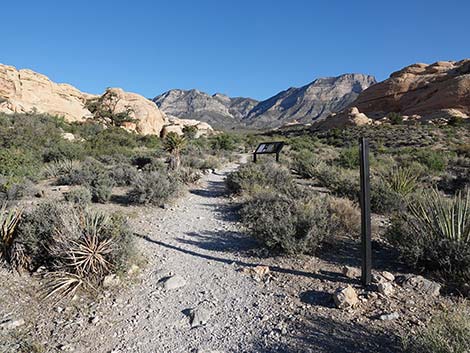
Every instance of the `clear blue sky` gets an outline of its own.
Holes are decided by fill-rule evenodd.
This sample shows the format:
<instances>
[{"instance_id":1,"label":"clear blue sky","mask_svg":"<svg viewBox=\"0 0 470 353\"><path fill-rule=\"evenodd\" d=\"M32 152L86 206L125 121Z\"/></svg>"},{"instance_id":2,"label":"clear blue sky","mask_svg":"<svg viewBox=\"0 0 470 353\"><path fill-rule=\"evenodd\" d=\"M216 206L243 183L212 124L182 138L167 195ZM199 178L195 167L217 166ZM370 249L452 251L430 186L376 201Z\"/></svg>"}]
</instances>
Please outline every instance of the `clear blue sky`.
<instances>
[{"instance_id":1,"label":"clear blue sky","mask_svg":"<svg viewBox=\"0 0 470 353\"><path fill-rule=\"evenodd\" d=\"M0 62L22 68L29 68L47 75L54 81L71 83L85 92L100 93L107 87L119 87L152 97L172 88L195 88L211 93L220 92L235 96L248 96L263 99L291 86L300 86L318 77L333 76L349 72L357 72L375 75L380 80L385 79L391 72L414 62L433 62L439 60L458 60L470 56L470 0L425 1L295 0L237 0L232 1L186 0L157 1L145 0L82 1L17 0L2 2L0 35L1 41Z\"/></svg>"}]
</instances>

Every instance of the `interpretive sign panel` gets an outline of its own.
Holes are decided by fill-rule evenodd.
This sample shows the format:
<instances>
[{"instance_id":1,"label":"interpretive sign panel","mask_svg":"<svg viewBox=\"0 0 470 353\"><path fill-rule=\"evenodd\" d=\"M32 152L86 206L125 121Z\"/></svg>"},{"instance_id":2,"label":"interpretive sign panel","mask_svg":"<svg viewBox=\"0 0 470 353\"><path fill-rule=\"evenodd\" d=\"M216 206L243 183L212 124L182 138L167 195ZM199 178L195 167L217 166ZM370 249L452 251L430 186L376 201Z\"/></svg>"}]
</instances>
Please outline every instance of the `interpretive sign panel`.
<instances>
[{"instance_id":1,"label":"interpretive sign panel","mask_svg":"<svg viewBox=\"0 0 470 353\"><path fill-rule=\"evenodd\" d=\"M279 161L279 154L284 146L284 142L264 142L259 144L254 153L254 162L256 163L258 153L259 154L276 154L276 161Z\"/></svg>"}]
</instances>

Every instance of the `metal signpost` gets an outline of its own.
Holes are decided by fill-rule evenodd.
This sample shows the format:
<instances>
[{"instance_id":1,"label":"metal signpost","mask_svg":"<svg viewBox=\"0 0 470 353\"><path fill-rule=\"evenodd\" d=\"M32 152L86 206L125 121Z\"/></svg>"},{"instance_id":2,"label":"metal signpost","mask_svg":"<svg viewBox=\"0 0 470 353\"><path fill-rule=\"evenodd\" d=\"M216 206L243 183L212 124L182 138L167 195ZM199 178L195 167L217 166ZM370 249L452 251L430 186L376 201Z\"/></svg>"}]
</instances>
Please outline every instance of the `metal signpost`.
<instances>
[{"instance_id":1,"label":"metal signpost","mask_svg":"<svg viewBox=\"0 0 470 353\"><path fill-rule=\"evenodd\" d=\"M260 154L276 154L276 162L279 162L279 155L284 145L284 142L266 142L264 143L260 143L256 149L253 154L253 162L256 163L257 161L257 155Z\"/></svg>"},{"instance_id":2,"label":"metal signpost","mask_svg":"<svg viewBox=\"0 0 470 353\"><path fill-rule=\"evenodd\" d=\"M369 160L369 142L364 138L360 138L359 142L360 144L360 195L361 217L361 235L362 275L362 285L367 286L371 284L371 263L372 262L371 255L371 221L370 198L370 183Z\"/></svg>"}]
</instances>

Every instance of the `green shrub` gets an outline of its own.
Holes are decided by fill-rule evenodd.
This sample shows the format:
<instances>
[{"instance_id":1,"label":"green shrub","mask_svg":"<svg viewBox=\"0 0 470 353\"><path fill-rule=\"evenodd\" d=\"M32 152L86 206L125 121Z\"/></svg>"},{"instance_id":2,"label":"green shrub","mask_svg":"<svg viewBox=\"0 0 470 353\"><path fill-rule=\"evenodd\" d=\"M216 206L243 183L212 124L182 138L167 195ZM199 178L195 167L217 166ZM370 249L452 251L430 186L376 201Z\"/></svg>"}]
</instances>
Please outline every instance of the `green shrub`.
<instances>
[{"instance_id":1,"label":"green shrub","mask_svg":"<svg viewBox=\"0 0 470 353\"><path fill-rule=\"evenodd\" d=\"M81 160L85 155L85 151L83 146L81 143L66 141L68 140L60 140L52 146L45 149L43 153L43 162L49 162L68 160Z\"/></svg>"},{"instance_id":2,"label":"green shrub","mask_svg":"<svg viewBox=\"0 0 470 353\"><path fill-rule=\"evenodd\" d=\"M84 207L88 206L92 201L92 193L89 189L89 188L81 186L74 189L73 189L64 195L66 201L71 202L79 206Z\"/></svg>"},{"instance_id":3,"label":"green shrub","mask_svg":"<svg viewBox=\"0 0 470 353\"><path fill-rule=\"evenodd\" d=\"M195 138L198 131L197 127L194 125L187 125L183 127L183 132L184 136L188 139L193 139Z\"/></svg>"},{"instance_id":4,"label":"green shrub","mask_svg":"<svg viewBox=\"0 0 470 353\"><path fill-rule=\"evenodd\" d=\"M235 138L234 136L224 133L210 138L212 150L218 150L233 151L237 148L237 144L238 142Z\"/></svg>"},{"instance_id":5,"label":"green shrub","mask_svg":"<svg viewBox=\"0 0 470 353\"><path fill-rule=\"evenodd\" d=\"M100 174L93 179L90 185L92 196L92 201L100 203L105 203L109 201L112 195L113 188L115 184L113 179L107 174Z\"/></svg>"},{"instance_id":6,"label":"green shrub","mask_svg":"<svg viewBox=\"0 0 470 353\"><path fill-rule=\"evenodd\" d=\"M33 195L36 190L34 183L30 180L26 178L16 177L5 178L0 175L0 200L18 200L25 197Z\"/></svg>"},{"instance_id":7,"label":"green shrub","mask_svg":"<svg viewBox=\"0 0 470 353\"><path fill-rule=\"evenodd\" d=\"M315 176L320 186L322 186L330 189L335 196L348 198L356 202L359 198L359 192L360 188L359 183L359 172L332 166L330 166L323 162L318 164Z\"/></svg>"},{"instance_id":8,"label":"green shrub","mask_svg":"<svg viewBox=\"0 0 470 353\"><path fill-rule=\"evenodd\" d=\"M292 186L292 178L288 169L275 163L249 163L242 166L237 170L229 174L226 179L226 186L231 193L239 194L243 192L251 193L257 190L270 188L278 190L284 190Z\"/></svg>"},{"instance_id":9,"label":"green shrub","mask_svg":"<svg viewBox=\"0 0 470 353\"><path fill-rule=\"evenodd\" d=\"M31 151L24 150L20 149L8 149L0 148L0 175L13 177L17 177L34 176L38 174L38 167L40 162L35 158Z\"/></svg>"},{"instance_id":10,"label":"green shrub","mask_svg":"<svg viewBox=\"0 0 470 353\"><path fill-rule=\"evenodd\" d=\"M358 147L352 147L348 148L342 148L338 159L337 160L338 165L345 168L352 169L358 169L359 167L360 160L359 151Z\"/></svg>"},{"instance_id":11,"label":"green shrub","mask_svg":"<svg viewBox=\"0 0 470 353\"><path fill-rule=\"evenodd\" d=\"M328 206L330 217L330 232L333 237L353 237L355 238L359 236L361 228L361 215L359 207L350 200L343 198L329 198Z\"/></svg>"},{"instance_id":12,"label":"green shrub","mask_svg":"<svg viewBox=\"0 0 470 353\"><path fill-rule=\"evenodd\" d=\"M304 149L298 152L294 157L292 168L296 171L299 176L305 178L314 178L317 174L317 168L319 164L319 160L314 153L308 150Z\"/></svg>"},{"instance_id":13,"label":"green shrub","mask_svg":"<svg viewBox=\"0 0 470 353\"><path fill-rule=\"evenodd\" d=\"M128 186L132 184L134 180L138 177L139 171L133 166L128 164L123 163L116 165L114 165L110 171L110 177L114 180L115 185L120 186Z\"/></svg>"},{"instance_id":14,"label":"green shrub","mask_svg":"<svg viewBox=\"0 0 470 353\"><path fill-rule=\"evenodd\" d=\"M387 117L392 125L398 125L403 123L403 119L402 115L396 112L390 112Z\"/></svg>"},{"instance_id":15,"label":"green shrub","mask_svg":"<svg viewBox=\"0 0 470 353\"><path fill-rule=\"evenodd\" d=\"M425 165L429 170L437 172L441 172L445 170L447 163L447 161L443 154L443 153L431 150L426 149L422 149L417 152L416 156L419 162Z\"/></svg>"},{"instance_id":16,"label":"green shrub","mask_svg":"<svg viewBox=\"0 0 470 353\"><path fill-rule=\"evenodd\" d=\"M381 178L372 178L371 183L371 190L370 194L371 210L376 213L383 214L390 214L396 212L400 210L404 207L404 199L401 194L395 191Z\"/></svg>"},{"instance_id":17,"label":"green shrub","mask_svg":"<svg viewBox=\"0 0 470 353\"><path fill-rule=\"evenodd\" d=\"M313 254L323 241L329 234L329 220L326 202L324 198L318 198L307 200L296 199L288 196L271 193L258 193L243 205L241 212L241 216L242 222L252 236L269 249L290 254L299 254L304 253Z\"/></svg>"},{"instance_id":18,"label":"green shrub","mask_svg":"<svg viewBox=\"0 0 470 353\"><path fill-rule=\"evenodd\" d=\"M182 191L181 183L176 180L171 180L167 174L157 171L141 173L131 186L131 189L128 193L129 202L140 204L151 204L160 206L174 199L180 195Z\"/></svg>"},{"instance_id":19,"label":"green shrub","mask_svg":"<svg viewBox=\"0 0 470 353\"><path fill-rule=\"evenodd\" d=\"M452 284L459 286L470 281L470 190L469 189L451 198L444 197L435 190L425 192L422 197L410 203L408 212L403 212L395 218L388 232L388 236L394 246L398 248L404 260L419 270L424 270L433 272Z\"/></svg>"},{"instance_id":20,"label":"green shrub","mask_svg":"<svg viewBox=\"0 0 470 353\"><path fill-rule=\"evenodd\" d=\"M172 176L182 183L187 184L191 184L196 182L201 179L202 176L201 172L195 169L186 167L180 167L178 170L173 173L172 172Z\"/></svg>"},{"instance_id":21,"label":"green shrub","mask_svg":"<svg viewBox=\"0 0 470 353\"><path fill-rule=\"evenodd\" d=\"M404 351L412 353L468 353L470 345L470 313L468 303L462 302L433 316L430 322L416 333L412 335L405 336L404 343Z\"/></svg>"},{"instance_id":22,"label":"green shrub","mask_svg":"<svg viewBox=\"0 0 470 353\"><path fill-rule=\"evenodd\" d=\"M91 185L95 179L102 175L107 173L106 169L102 163L93 158L87 158L85 161L73 167L69 172L69 173L60 177L59 182L66 185Z\"/></svg>"}]
</instances>

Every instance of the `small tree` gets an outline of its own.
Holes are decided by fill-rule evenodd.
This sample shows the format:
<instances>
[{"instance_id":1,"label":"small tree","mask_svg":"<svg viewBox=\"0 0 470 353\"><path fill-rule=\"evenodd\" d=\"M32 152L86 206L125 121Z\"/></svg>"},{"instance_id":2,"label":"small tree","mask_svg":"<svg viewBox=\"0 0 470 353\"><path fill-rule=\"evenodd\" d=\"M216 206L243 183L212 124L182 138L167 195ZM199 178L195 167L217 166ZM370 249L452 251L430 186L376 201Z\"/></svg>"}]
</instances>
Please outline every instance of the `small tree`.
<instances>
[{"instance_id":1,"label":"small tree","mask_svg":"<svg viewBox=\"0 0 470 353\"><path fill-rule=\"evenodd\" d=\"M121 127L124 123L131 122L135 122L135 119L130 116L133 112L132 108L128 105L124 107L125 110L121 112L117 112L117 107L121 99L116 92L114 92L109 89L107 89L105 93L98 98L92 99L87 102L86 106L89 111L93 114L95 119L105 124L117 127Z\"/></svg>"},{"instance_id":2,"label":"small tree","mask_svg":"<svg viewBox=\"0 0 470 353\"><path fill-rule=\"evenodd\" d=\"M186 145L186 141L184 137L179 135L174 132L169 132L164 139L163 146L164 150L170 153L170 169L174 170L178 169L180 165L180 154Z\"/></svg>"},{"instance_id":3,"label":"small tree","mask_svg":"<svg viewBox=\"0 0 470 353\"><path fill-rule=\"evenodd\" d=\"M396 112L391 112L388 116L388 118L391 124L394 125L399 125L403 123L403 116Z\"/></svg>"},{"instance_id":4,"label":"small tree","mask_svg":"<svg viewBox=\"0 0 470 353\"><path fill-rule=\"evenodd\" d=\"M184 125L183 131L182 129L184 136L188 139L193 139L195 138L198 131L197 127L194 125L186 125L185 127Z\"/></svg>"}]
</instances>

